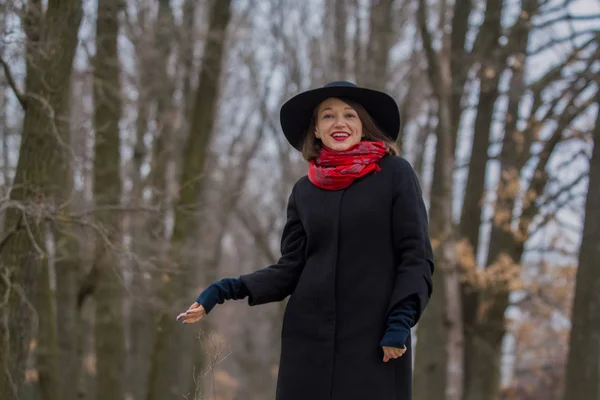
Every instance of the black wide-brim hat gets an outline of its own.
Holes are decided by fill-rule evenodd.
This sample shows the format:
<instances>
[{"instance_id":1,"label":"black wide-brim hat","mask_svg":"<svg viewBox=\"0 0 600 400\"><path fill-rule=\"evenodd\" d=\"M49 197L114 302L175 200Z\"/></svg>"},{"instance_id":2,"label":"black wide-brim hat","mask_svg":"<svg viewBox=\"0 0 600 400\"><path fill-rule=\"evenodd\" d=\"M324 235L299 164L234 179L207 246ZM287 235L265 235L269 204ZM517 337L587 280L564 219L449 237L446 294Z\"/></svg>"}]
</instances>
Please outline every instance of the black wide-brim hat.
<instances>
[{"instance_id":1,"label":"black wide-brim hat","mask_svg":"<svg viewBox=\"0 0 600 400\"><path fill-rule=\"evenodd\" d=\"M390 95L376 90L360 87L351 82L345 81L333 81L320 88L309 90L296 95L283 104L280 111L280 121L285 136L292 146L300 151L303 141L311 122L315 108L322 102L329 98L345 98L356 102L363 106L383 133L394 141L398 138L400 127L400 116L397 103Z\"/></svg>"}]
</instances>

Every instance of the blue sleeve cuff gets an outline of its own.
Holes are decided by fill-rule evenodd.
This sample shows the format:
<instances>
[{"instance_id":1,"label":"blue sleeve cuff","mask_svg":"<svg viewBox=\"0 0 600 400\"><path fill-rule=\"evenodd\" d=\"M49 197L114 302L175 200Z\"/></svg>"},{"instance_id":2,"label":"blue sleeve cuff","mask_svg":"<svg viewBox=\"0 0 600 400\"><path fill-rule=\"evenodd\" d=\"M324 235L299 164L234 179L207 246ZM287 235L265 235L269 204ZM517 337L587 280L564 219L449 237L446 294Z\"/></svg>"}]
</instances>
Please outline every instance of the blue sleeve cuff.
<instances>
[{"instance_id":1,"label":"blue sleeve cuff","mask_svg":"<svg viewBox=\"0 0 600 400\"><path fill-rule=\"evenodd\" d=\"M380 345L399 348L403 348L410 333L412 327L415 323L416 316L418 312L418 300L415 296L411 296L401 303L391 311L387 321L387 328Z\"/></svg>"},{"instance_id":2,"label":"blue sleeve cuff","mask_svg":"<svg viewBox=\"0 0 600 400\"><path fill-rule=\"evenodd\" d=\"M380 344L381 347L386 346L386 347L403 348L405 347L406 341L410 333L410 329L407 330L401 329L392 332L388 330L381 341Z\"/></svg>"},{"instance_id":3,"label":"blue sleeve cuff","mask_svg":"<svg viewBox=\"0 0 600 400\"><path fill-rule=\"evenodd\" d=\"M203 306L207 314L218 304L222 304L226 300L235 300L242 299L248 296L248 290L239 278L226 278L212 284L205 289L198 297L195 301Z\"/></svg>"}]
</instances>

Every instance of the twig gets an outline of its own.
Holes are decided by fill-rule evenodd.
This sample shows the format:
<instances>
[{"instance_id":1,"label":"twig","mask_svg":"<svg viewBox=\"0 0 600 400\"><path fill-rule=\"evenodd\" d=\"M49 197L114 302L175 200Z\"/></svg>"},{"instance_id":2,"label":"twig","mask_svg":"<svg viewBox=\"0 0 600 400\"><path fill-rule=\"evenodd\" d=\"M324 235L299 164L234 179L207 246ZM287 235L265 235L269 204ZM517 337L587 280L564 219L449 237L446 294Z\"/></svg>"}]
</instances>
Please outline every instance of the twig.
<instances>
[{"instance_id":1,"label":"twig","mask_svg":"<svg viewBox=\"0 0 600 400\"><path fill-rule=\"evenodd\" d=\"M28 221L27 222L27 218L24 218L23 221L26 228L26 231L31 242L35 249L41 257L45 257L46 255L45 253L38 244L36 238L35 238Z\"/></svg>"},{"instance_id":2,"label":"twig","mask_svg":"<svg viewBox=\"0 0 600 400\"><path fill-rule=\"evenodd\" d=\"M541 29L546 27L555 23L559 23L567 21L591 21L595 20L600 19L600 14L580 15L571 15L569 12L565 15L561 15L557 17L543 22L538 24L535 24L531 27L534 29Z\"/></svg>"},{"instance_id":3,"label":"twig","mask_svg":"<svg viewBox=\"0 0 600 400\"><path fill-rule=\"evenodd\" d=\"M261 229L256 227L260 226L254 215L245 210L245 211L239 208L235 212L237 217L242 224L252 236L258 249L261 250L266 259L271 263L276 263L278 258L268 244L268 240L266 232ZM250 220L254 218L254 222Z\"/></svg>"},{"instance_id":4,"label":"twig","mask_svg":"<svg viewBox=\"0 0 600 400\"><path fill-rule=\"evenodd\" d=\"M77 213L71 213L64 217L60 218L64 223L70 219L75 219L84 217L92 215L96 213L109 211L122 212L147 212L158 213L162 211L159 207L138 206L132 207L116 205L108 205L104 206L98 206L93 208L89 210L85 210Z\"/></svg>"},{"instance_id":5,"label":"twig","mask_svg":"<svg viewBox=\"0 0 600 400\"><path fill-rule=\"evenodd\" d=\"M18 231L20 227L21 221L23 218L23 213L21 213L19 219L15 224L6 234L2 239L0 242L0 254L7 243L10 238Z\"/></svg>"},{"instance_id":6,"label":"twig","mask_svg":"<svg viewBox=\"0 0 600 400\"><path fill-rule=\"evenodd\" d=\"M33 316L32 325L32 337L36 337L39 324L39 318L35 308L31 302L28 299L22 288L18 285L11 282L8 273L8 269L5 267L6 275L0 270L1 277L7 289L3 300L2 307L6 307L8 308L11 289L20 297ZM9 347L10 339L10 331L7 326L8 320L7 322L8 309L4 313L2 323L6 334L2 349L6 352L4 356L7 362L9 358L10 346ZM15 398L19 399L17 388L7 364L6 363L3 367L5 375L9 382Z\"/></svg>"},{"instance_id":7,"label":"twig","mask_svg":"<svg viewBox=\"0 0 600 400\"><path fill-rule=\"evenodd\" d=\"M559 197L563 194L571 191L575 187L585 180L588 176L588 171L584 171L586 172L580 174L577 178L571 181L570 183L563 186L555 193L549 196L540 203L537 207L537 209L542 209L548 206L552 203L558 200ZM559 204L558 207L559 208L565 204Z\"/></svg>"},{"instance_id":8,"label":"twig","mask_svg":"<svg viewBox=\"0 0 600 400\"><path fill-rule=\"evenodd\" d=\"M69 153L71 160L75 161L76 157L75 153L71 146L65 140L61 135L60 130L56 122L59 117L61 116L57 116L54 108L46 98L35 93L28 93L28 97L38 101L43 109L47 111L47 116L50 123L49 129L55 138L59 146L65 149Z\"/></svg>"},{"instance_id":9,"label":"twig","mask_svg":"<svg viewBox=\"0 0 600 400\"><path fill-rule=\"evenodd\" d=\"M16 399L18 395L16 385L13 380L9 369L8 368L8 361L10 354L10 331L8 328L8 310L0 314L2 317L2 328L6 334L4 336L4 343L2 343L2 350L4 351L5 363L3 366L3 372L10 384L14 396ZM0 269L0 275L6 288L5 294L2 303L0 303L0 308L8 308L10 295L12 286L10 281L8 268L4 269L5 270Z\"/></svg>"},{"instance_id":10,"label":"twig","mask_svg":"<svg viewBox=\"0 0 600 400\"><path fill-rule=\"evenodd\" d=\"M598 35L598 30L589 29L591 30L580 31L569 36L555 39L548 40L547 42L541 45L537 48L526 54L531 57L536 55L551 48L556 45L557 45L574 40L581 36L589 34L594 34Z\"/></svg>"},{"instance_id":11,"label":"twig","mask_svg":"<svg viewBox=\"0 0 600 400\"><path fill-rule=\"evenodd\" d=\"M3 66L4 74L7 79L9 85L13 91L19 102L24 110L27 108L27 103L24 96L18 88L13 76L10 70L9 66L1 56L0 58L0 62Z\"/></svg>"}]
</instances>

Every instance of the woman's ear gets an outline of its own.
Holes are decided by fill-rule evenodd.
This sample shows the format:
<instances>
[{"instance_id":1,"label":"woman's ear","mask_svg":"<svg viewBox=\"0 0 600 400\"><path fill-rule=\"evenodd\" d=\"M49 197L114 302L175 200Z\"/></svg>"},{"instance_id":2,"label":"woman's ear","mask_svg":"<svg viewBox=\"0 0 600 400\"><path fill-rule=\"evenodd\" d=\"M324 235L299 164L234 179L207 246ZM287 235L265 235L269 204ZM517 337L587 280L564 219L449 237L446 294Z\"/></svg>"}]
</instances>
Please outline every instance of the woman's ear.
<instances>
[{"instance_id":1,"label":"woman's ear","mask_svg":"<svg viewBox=\"0 0 600 400\"><path fill-rule=\"evenodd\" d=\"M315 129L315 133L314 133L316 138L320 139L320 135L318 129Z\"/></svg>"}]
</instances>

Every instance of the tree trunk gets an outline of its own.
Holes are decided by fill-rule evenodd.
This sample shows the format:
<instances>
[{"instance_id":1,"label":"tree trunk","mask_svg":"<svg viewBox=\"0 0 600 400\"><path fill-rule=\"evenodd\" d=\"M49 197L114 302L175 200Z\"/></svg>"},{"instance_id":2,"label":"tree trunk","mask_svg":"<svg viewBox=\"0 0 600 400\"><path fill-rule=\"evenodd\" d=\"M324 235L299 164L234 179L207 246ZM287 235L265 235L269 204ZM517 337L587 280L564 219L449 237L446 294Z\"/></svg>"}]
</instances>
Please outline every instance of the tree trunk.
<instances>
[{"instance_id":1,"label":"tree trunk","mask_svg":"<svg viewBox=\"0 0 600 400\"><path fill-rule=\"evenodd\" d=\"M597 265L600 258L600 230L598 226L600 219L600 156L600 110L597 115L593 136L594 140L594 147L590 162L588 191L586 200L584 224L576 280L575 294L572 311L572 324L566 370L566 383L563 399L600 400L600 270ZM597 102L600 107L600 91L596 95Z\"/></svg>"},{"instance_id":2,"label":"tree trunk","mask_svg":"<svg viewBox=\"0 0 600 400\"><path fill-rule=\"evenodd\" d=\"M465 400L495 400L500 394L500 386L502 343L506 331L504 314L509 301L509 287L505 276L498 276L490 286L477 293L464 293L466 320L469 328L465 349L466 358L465 365L469 373L465 389ZM524 63L515 63L512 74L502 151L500 157L501 167L500 180L496 191L497 196L486 264L488 268L494 265L506 274L520 261L524 247L524 240L517 240L511 228L514 207L519 191L520 171L528 157L529 147L519 144L519 136L524 133L517 132L516 125L518 109L524 92ZM511 53L524 57L529 37L528 21L536 10L536 1L532 0L524 2L521 17L511 29ZM465 292L472 288L464 285ZM482 45L489 46L484 40ZM494 73L500 74L501 70Z\"/></svg>"},{"instance_id":3,"label":"tree trunk","mask_svg":"<svg viewBox=\"0 0 600 400\"><path fill-rule=\"evenodd\" d=\"M463 260L463 270L470 268L477 269L477 254L479 246L479 232L481 224L482 210L486 192L485 187L486 168L489 157L488 155L495 104L498 97L498 87L500 76L504 69L505 58L500 56L498 46L501 29L502 0L488 0L486 8L485 19L478 35L474 52L480 67L479 72L480 90L476 117L473 130L473 135L467 180L459 229L459 237L466 249L471 254ZM464 387L467 388L473 379L471 374L479 374L469 364L473 356L470 352L474 350L471 344L475 340L473 336L475 323L477 315L477 302L478 290L468 278L470 274L461 284L465 343Z\"/></svg>"},{"instance_id":4,"label":"tree trunk","mask_svg":"<svg viewBox=\"0 0 600 400\"><path fill-rule=\"evenodd\" d=\"M96 301L95 344L97 372L97 399L106 399L125 400L125 352L123 307L124 289L119 257L115 249L122 249L121 218L118 212L102 210L103 207L119 205L121 196L119 123L121 116L120 72L117 42L119 29L118 18L122 2L118 0L99 0L96 36L96 56L94 62L94 123L96 143L94 163L94 190L96 206L101 210L96 213L96 222L103 235L98 235L96 245L95 266L97 273L95 296Z\"/></svg>"},{"instance_id":5,"label":"tree trunk","mask_svg":"<svg viewBox=\"0 0 600 400\"><path fill-rule=\"evenodd\" d=\"M441 257L439 249L435 249L434 256L436 268L433 284L433 293L432 298L421 318L417 330L414 372L414 398L420 400L436 400L445 399L445 393L447 385L447 375L448 355L446 349L448 338L447 326L445 322L447 318L445 304L446 293L444 281L444 271L441 266ZM433 183L431 190L431 199L440 198L440 177L436 176L444 169L440 166L442 155L436 148ZM430 209L430 233L432 241L439 239L440 216L433 213L435 210L432 202ZM437 297L438 301L432 301Z\"/></svg>"},{"instance_id":6,"label":"tree trunk","mask_svg":"<svg viewBox=\"0 0 600 400\"><path fill-rule=\"evenodd\" d=\"M365 51L362 39L363 30L361 24L360 10L361 6L361 0L353 0L352 6L355 29L356 30L353 42L353 71L356 83L360 85L362 78L364 75L364 71Z\"/></svg>"},{"instance_id":7,"label":"tree trunk","mask_svg":"<svg viewBox=\"0 0 600 400\"><path fill-rule=\"evenodd\" d=\"M142 400L145 396L149 364L149 355L154 331L151 301L152 291L152 275L153 245L147 224L148 219L155 220L156 216L141 212L136 212L130 216L131 242L131 250L134 256L130 261L129 269L131 277L128 300L129 300L128 329L127 391L131 396L133 400ZM140 79L136 126L136 141L133 158L132 189L130 200L130 207L140 209L148 204L143 197L143 193L146 187L141 170L146 157L146 147L144 143L144 137L149 129L151 101L148 91L143 88L148 85L158 84L151 79L150 69L155 68L158 60L140 53L138 59L140 64L139 71ZM150 52L149 45L139 45L141 53Z\"/></svg>"},{"instance_id":8,"label":"tree trunk","mask_svg":"<svg viewBox=\"0 0 600 400\"><path fill-rule=\"evenodd\" d=\"M332 52L332 67L334 74L339 77L334 80L346 79L347 69L346 53L347 49L347 39L346 32L348 21L347 2L343 0L335 0L334 11L335 24L334 29L334 47L335 51Z\"/></svg>"},{"instance_id":9,"label":"tree trunk","mask_svg":"<svg viewBox=\"0 0 600 400\"><path fill-rule=\"evenodd\" d=\"M153 40L146 42L143 37L139 44L138 55L141 69L140 90L143 95L138 99L137 135L134 160L134 182L131 197L132 207L145 206L149 202L143 199L143 192L148 188L152 188L152 196L149 203L159 211L151 214L137 213L132 216L132 250L136 257L132 264L131 299L131 310L129 319L128 390L134 400L146 399L147 394L150 359L155 333L154 321L156 317L157 308L149 299L154 295L158 277L155 271L161 264L165 239L164 223L165 173L165 137L172 137L173 84L169 76L167 63L171 52L175 27L169 1L159 0L158 15L151 31ZM156 128L149 180L142 177L142 164L146 162L147 152L144 142L144 136L148 130L150 119L150 109L156 103Z\"/></svg>"},{"instance_id":10,"label":"tree trunk","mask_svg":"<svg viewBox=\"0 0 600 400\"><path fill-rule=\"evenodd\" d=\"M180 370L182 363L178 359L182 353L174 355L168 351L173 343L175 323L174 318L176 310L173 306L182 307L192 302L177 297L186 296L189 290L189 282L185 282L186 266L190 261L182 253L186 246L186 239L193 231L193 223L197 221L197 202L202 186L202 178L205 172L205 162L209 149L219 96L219 86L226 40L225 36L231 16L231 0L213 2L210 10L207 42L205 46L203 63L200 71L199 82L192 114L192 119L185 149L179 188L179 195L175 211L175 219L171 244L171 260L176 266L176 270L165 271L162 279L165 283L161 290L160 297L163 307L158 322L158 330L152 355L148 395L148 400L159 400L179 396L181 391L177 383L168 378L172 376L181 377L193 372Z\"/></svg>"},{"instance_id":11,"label":"tree trunk","mask_svg":"<svg viewBox=\"0 0 600 400\"><path fill-rule=\"evenodd\" d=\"M78 301L79 286L86 269L81 262L81 246L77 234L79 226L66 222L52 225L52 237L54 241L55 253L54 267L56 290L56 324L59 360L60 400L76 400L79 395L82 364L81 331L81 310ZM65 203L64 209L66 215L81 208L78 201L74 199L73 185L74 177L73 173L74 159L67 166L69 172L55 178L59 183ZM72 122L65 131L65 142L71 146L73 153L86 158L85 147L80 144L86 137L79 131L74 129ZM78 114L82 110L74 105L74 101L80 102L80 96L72 90L76 81L72 76L70 80L69 93L69 120L73 122L73 116ZM77 43L76 31L72 31L74 54Z\"/></svg>"},{"instance_id":12,"label":"tree trunk","mask_svg":"<svg viewBox=\"0 0 600 400\"><path fill-rule=\"evenodd\" d=\"M50 285L50 278L49 263L47 258L39 270L36 279L36 287L34 301L38 317L39 329L36 350L36 363L38 372L40 389L41 395L44 400L61 400L58 351L55 298L54 293Z\"/></svg>"},{"instance_id":13,"label":"tree trunk","mask_svg":"<svg viewBox=\"0 0 600 400\"><path fill-rule=\"evenodd\" d=\"M10 87L6 81L6 78L3 73L0 77L0 160L0 195L3 199L9 192L10 184L8 158L9 153L8 149L9 125L6 117L7 89ZM6 8L3 2L0 6L0 32L4 35L6 27ZM4 213L0 213L0 235L4 233Z\"/></svg>"},{"instance_id":14,"label":"tree trunk","mask_svg":"<svg viewBox=\"0 0 600 400\"><path fill-rule=\"evenodd\" d=\"M435 251L436 273L434 280L434 294L418 326L414 381L414 397L419 400L460 399L463 391L463 340L462 311L460 291L460 277L456 252L456 239L453 234L452 219L452 193L455 151L461 98L468 70L463 61L464 45L471 7L470 2L461 2L455 5L451 48L448 44L448 37L445 37L440 53L434 53L431 36L427 28L426 6L424 1L420 1L417 17L427 59L430 83L437 101L438 113L437 141L431 197L430 218L430 232Z\"/></svg>"},{"instance_id":15,"label":"tree trunk","mask_svg":"<svg viewBox=\"0 0 600 400\"><path fill-rule=\"evenodd\" d=\"M380 0L371 2L370 13L370 32L364 65L361 69L361 75L357 77L357 82L363 86L378 90L384 90L387 81L389 54L390 50L394 43L393 30L392 12L394 0Z\"/></svg>"},{"instance_id":16,"label":"tree trunk","mask_svg":"<svg viewBox=\"0 0 600 400\"><path fill-rule=\"evenodd\" d=\"M78 247L70 227L64 226L61 231L54 231L57 259L54 266L56 277L56 311L57 321L56 325L57 331L60 366L58 370L60 374L61 400L77 400L80 374L82 361L80 343L80 308L77 301L79 286L78 286L82 273L78 255Z\"/></svg>"},{"instance_id":17,"label":"tree trunk","mask_svg":"<svg viewBox=\"0 0 600 400\"><path fill-rule=\"evenodd\" d=\"M451 112L454 129L453 135L454 144L456 147L457 134L462 112L462 99L464 92L464 88L468 78L468 74L474 62L472 55L467 53L465 49L466 40L470 25L469 20L472 10L474 1L470 0L465 1L456 1L454 7L454 14L452 20L451 43L451 54L450 67L452 75L451 98Z\"/></svg>"},{"instance_id":18,"label":"tree trunk","mask_svg":"<svg viewBox=\"0 0 600 400\"><path fill-rule=\"evenodd\" d=\"M438 242L439 246L438 250L440 265L442 271L441 278L444 285L443 295L445 299L445 322L447 329L447 338L445 351L447 355L445 394L444 398L448 400L460 400L463 394L463 339L462 310L460 292L460 274L456 250L456 240L454 236L452 222L452 203L454 162L454 147L452 138L453 128L451 123L450 86L451 86L449 68L440 71L441 85L439 97L440 101L437 152L441 152L441 181L437 183L443 188L432 192L431 203L431 214L440 216L438 221L434 218L431 231L433 240Z\"/></svg>"},{"instance_id":19,"label":"tree trunk","mask_svg":"<svg viewBox=\"0 0 600 400\"><path fill-rule=\"evenodd\" d=\"M22 22L27 35L26 61L27 65L26 89L24 95L17 94L25 110L20 153L10 198L14 202L24 207L7 209L5 224L5 238L0 256L0 298L7 300L1 316L0 337L0 398L8 400L19 398L23 391L25 364L31 339L36 335L37 321L41 331L53 331L52 313L40 321L35 320L31 302L36 300L34 290L42 286L44 293L49 294L50 288L44 285L50 281L36 282L48 274L46 256L43 251L45 238L43 226L46 220L53 217L56 210L62 203L60 181L55 177L68 175L69 158L65 146L67 111L73 58L77 42L77 34L82 14L80 0L57 1L50 0L43 15L41 2L30 2L27 13ZM50 350L42 355L40 367L43 371L42 391L49 394L50 398L59 398L57 379L58 369L53 367L57 362L56 344L52 336L44 339L43 347Z\"/></svg>"}]
</instances>

